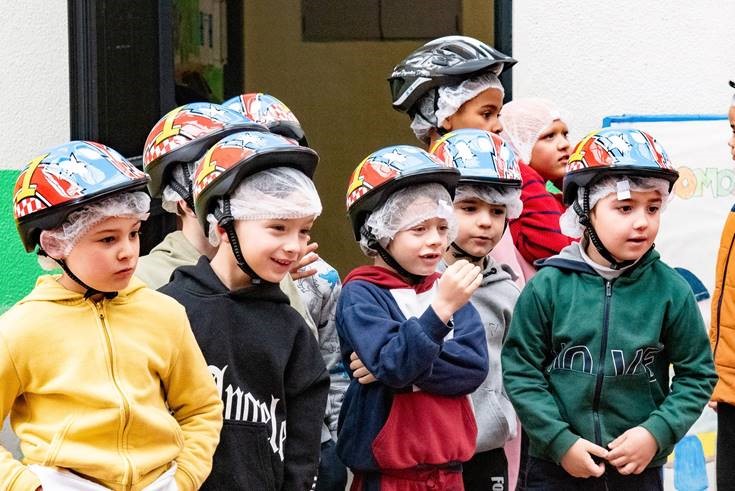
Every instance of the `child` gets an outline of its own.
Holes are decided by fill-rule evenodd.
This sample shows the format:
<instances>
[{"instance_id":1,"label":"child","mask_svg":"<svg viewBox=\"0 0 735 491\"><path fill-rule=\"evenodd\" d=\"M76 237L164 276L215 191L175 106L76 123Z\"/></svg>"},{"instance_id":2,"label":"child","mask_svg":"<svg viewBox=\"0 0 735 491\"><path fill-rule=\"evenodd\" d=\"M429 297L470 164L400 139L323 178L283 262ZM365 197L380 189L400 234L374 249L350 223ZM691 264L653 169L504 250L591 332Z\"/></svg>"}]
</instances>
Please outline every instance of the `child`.
<instances>
[{"instance_id":1,"label":"child","mask_svg":"<svg viewBox=\"0 0 735 491\"><path fill-rule=\"evenodd\" d=\"M503 104L504 90L497 76L504 70L513 66L517 61L474 38L464 36L448 36L433 40L418 48L395 66L388 80L391 90L393 108L410 116L412 129L417 138L430 149L434 142L448 131L464 128L475 128L497 133L502 130L498 117Z\"/></svg>"},{"instance_id":2,"label":"child","mask_svg":"<svg viewBox=\"0 0 735 491\"><path fill-rule=\"evenodd\" d=\"M713 394L711 406L717 410L718 429L717 434L716 467L717 485L719 489L727 489L735 480L735 392L735 377L733 343L731 331L735 317L735 293L728 275L728 266L735 240L735 211L730 211L723 229L717 260L715 289L712 304L710 339L719 379ZM735 94L731 101L728 116L732 131L728 143L733 161L735 158ZM730 81L730 86L735 88L735 82Z\"/></svg>"},{"instance_id":3,"label":"child","mask_svg":"<svg viewBox=\"0 0 735 491\"><path fill-rule=\"evenodd\" d=\"M462 129L450 133L441 138L432 150L433 154L459 169L461 174L454 201L454 214L459 224L457 237L444 255L446 265L454 264L460 258L465 258L482 268L482 283L472 296L471 302L478 310L484 326L489 357L488 376L480 387L471 395L478 428L477 448L474 457L463 465L463 481L466 490L508 489L508 463L503 448L507 441L516 435L516 416L503 388L500 361L500 353L510 321L513 308L520 292L514 281L515 275L509 267L496 262L489 254L504 233L509 220L517 217L523 208L520 199L521 176L515 156L499 136L482 130Z\"/></svg>"},{"instance_id":4,"label":"child","mask_svg":"<svg viewBox=\"0 0 735 491\"><path fill-rule=\"evenodd\" d=\"M148 255L140 258L136 275L152 288L159 288L169 282L171 274L177 266L195 264L201 255L211 256L216 252L202 232L194 213L191 178L196 161L215 143L229 134L242 130L267 131L264 127L216 104L199 102L185 105L172 110L158 121L151 130L144 146L143 157L144 170L151 176L148 188L152 198L160 198L162 208L169 213L175 214L181 223L181 229L168 234L163 241L152 249Z\"/></svg>"},{"instance_id":5,"label":"child","mask_svg":"<svg viewBox=\"0 0 735 491\"><path fill-rule=\"evenodd\" d=\"M309 261L310 268L303 267L297 272L298 278L292 273L300 295L316 325L320 349L330 377L330 389L322 432L322 445L318 479L316 491L344 490L347 482L347 473L345 467L337 458L335 453L337 422L341 405L349 380L346 370L341 360L335 318L336 304L342 287L337 271L325 261L313 252L317 247L317 243L312 243L303 263ZM307 138L296 116L283 102L271 95L262 93L247 93L224 101L223 106L238 112L258 123L265 125L272 132L298 141L300 145L308 147Z\"/></svg>"},{"instance_id":6,"label":"child","mask_svg":"<svg viewBox=\"0 0 735 491\"><path fill-rule=\"evenodd\" d=\"M196 337L213 374L225 406L224 424L211 475L201 489L274 489L285 490L310 489L315 481L319 457L320 437L329 381L315 338L277 285L299 261L304 252L313 220L321 213L321 202L311 179L319 158L313 150L298 146L296 142L270 133L248 131L233 134L216 143L198 163L193 177L195 210L199 221L214 246L219 246L212 260L202 256L195 266L182 266L175 271L171 282L161 289L184 305Z\"/></svg>"},{"instance_id":7,"label":"child","mask_svg":"<svg viewBox=\"0 0 735 491\"><path fill-rule=\"evenodd\" d=\"M229 134L240 131L267 131L267 128L236 112L215 104L200 102L185 105L172 110L153 127L146 141L143 156L144 170L152 176L148 186L151 197L160 198L163 210L176 214L181 224L181 229L170 233L145 256L141 257L135 274L150 287L156 289L168 283L174 270L179 266L194 265L202 255L211 258L216 250L209 242L197 220L193 205L192 176L196 163L210 147ZM317 331L291 278L287 275L279 284L288 297L291 304L302 316L312 330Z\"/></svg>"},{"instance_id":8,"label":"child","mask_svg":"<svg viewBox=\"0 0 735 491\"><path fill-rule=\"evenodd\" d=\"M374 265L355 268L346 278L337 308L337 324L344 363L359 358L366 368L351 381L341 410L337 446L338 457L354 472L353 490L393 489L462 488L461 464L474 454L477 430L468 397L486 378L488 366L486 342L480 318L468 300L481 281L480 268L462 260L448 267L439 281L435 269L457 232L450 201L460 173L419 148L403 145L384 148L368 156L353 172L347 192L347 205L355 237L364 253L374 258Z\"/></svg>"},{"instance_id":9,"label":"child","mask_svg":"<svg viewBox=\"0 0 735 491\"><path fill-rule=\"evenodd\" d=\"M505 387L531 440L526 489L583 489L587 488L662 490L662 466L675 444L699 416L716 380L700 314L691 289L676 271L664 264L653 247L659 226L660 212L678 175L663 149L651 136L639 130L610 128L588 134L577 146L570 159L568 173L564 181L564 200L570 207L562 218L562 229L571 236L584 238L541 264L541 268L520 295L502 356ZM675 374L670 384L668 372L671 363Z\"/></svg>"},{"instance_id":10,"label":"child","mask_svg":"<svg viewBox=\"0 0 735 491\"><path fill-rule=\"evenodd\" d=\"M37 247L45 268L62 267L61 276L41 276L33 291L0 318L0 378L2 382L0 417L4 418L10 411L12 424L21 441L24 463L13 460L9 452L0 449L0 488L7 490L46 489L197 490L209 473L222 422L222 405L181 306L167 297L148 289L133 276L138 256L140 223L148 217L149 197L143 192L148 178L112 149L93 142L76 141L54 148L30 162L17 179L14 197L14 215L21 239L28 253Z\"/></svg>"},{"instance_id":11,"label":"child","mask_svg":"<svg viewBox=\"0 0 735 491\"><path fill-rule=\"evenodd\" d=\"M560 112L550 100L539 98L520 98L509 102L503 108L503 112L500 118L503 128L501 135L510 145L525 165L529 166L546 181L547 189L561 202L561 190L569 155L570 147L568 137L568 128Z\"/></svg>"},{"instance_id":12,"label":"child","mask_svg":"<svg viewBox=\"0 0 735 491\"><path fill-rule=\"evenodd\" d=\"M568 130L558 111L551 102L543 99L528 98L515 100L505 105L500 119L503 126L502 136L511 146L521 160L520 166L523 182L521 199L524 204L524 210L519 219L512 222L510 228L514 243L527 263L532 265L536 260L543 259L555 254L571 243L571 239L560 232L559 219L565 208L562 202L560 190L569 155ZM526 269L526 280L530 279L535 271Z\"/></svg>"}]
</instances>

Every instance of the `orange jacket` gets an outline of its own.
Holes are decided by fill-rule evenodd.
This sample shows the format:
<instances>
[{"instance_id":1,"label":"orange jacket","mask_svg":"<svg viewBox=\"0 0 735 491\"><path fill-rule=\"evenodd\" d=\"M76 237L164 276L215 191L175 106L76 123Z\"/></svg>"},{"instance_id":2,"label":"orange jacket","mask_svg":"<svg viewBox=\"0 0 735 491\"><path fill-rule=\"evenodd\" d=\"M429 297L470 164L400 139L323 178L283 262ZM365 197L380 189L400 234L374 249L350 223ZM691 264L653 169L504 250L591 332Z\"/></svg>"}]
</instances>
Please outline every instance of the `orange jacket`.
<instances>
[{"instance_id":1,"label":"orange jacket","mask_svg":"<svg viewBox=\"0 0 735 491\"><path fill-rule=\"evenodd\" d=\"M735 212L735 205L728 215L724 226L718 251L715 282L715 290L713 294L710 336L714 360L719 379L712 396L712 400L735 404L735 256Z\"/></svg>"}]
</instances>

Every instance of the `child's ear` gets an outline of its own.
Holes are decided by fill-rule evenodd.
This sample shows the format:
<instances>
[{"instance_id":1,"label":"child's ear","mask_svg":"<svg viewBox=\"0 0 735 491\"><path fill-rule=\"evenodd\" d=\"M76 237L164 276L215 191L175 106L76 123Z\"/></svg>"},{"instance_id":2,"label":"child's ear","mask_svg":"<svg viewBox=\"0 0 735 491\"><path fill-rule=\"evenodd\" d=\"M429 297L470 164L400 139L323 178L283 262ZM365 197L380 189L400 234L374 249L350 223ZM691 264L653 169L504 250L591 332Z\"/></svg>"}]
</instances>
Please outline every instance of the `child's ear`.
<instances>
[{"instance_id":1,"label":"child's ear","mask_svg":"<svg viewBox=\"0 0 735 491\"><path fill-rule=\"evenodd\" d=\"M179 209L182 213L187 215L191 217L196 217L196 215L194 211L189 207L188 203L184 200L179 200L177 203Z\"/></svg>"},{"instance_id":2,"label":"child's ear","mask_svg":"<svg viewBox=\"0 0 735 491\"><path fill-rule=\"evenodd\" d=\"M42 231L40 235L40 245L44 252L50 257L58 260L63 259L65 246L58 238L50 234L46 231Z\"/></svg>"},{"instance_id":3,"label":"child's ear","mask_svg":"<svg viewBox=\"0 0 735 491\"><path fill-rule=\"evenodd\" d=\"M216 225L217 229L216 229L220 239L220 243L225 243L229 244L230 243L229 238L225 230L220 225Z\"/></svg>"}]
</instances>

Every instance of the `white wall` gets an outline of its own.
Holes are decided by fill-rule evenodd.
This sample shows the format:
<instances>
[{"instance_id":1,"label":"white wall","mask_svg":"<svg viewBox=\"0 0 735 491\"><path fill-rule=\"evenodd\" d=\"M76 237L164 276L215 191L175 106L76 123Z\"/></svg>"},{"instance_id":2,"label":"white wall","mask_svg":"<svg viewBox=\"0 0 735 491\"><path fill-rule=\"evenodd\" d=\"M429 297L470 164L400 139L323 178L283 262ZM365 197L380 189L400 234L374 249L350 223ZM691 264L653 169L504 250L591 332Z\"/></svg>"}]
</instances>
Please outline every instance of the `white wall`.
<instances>
[{"instance_id":1,"label":"white wall","mask_svg":"<svg viewBox=\"0 0 735 491\"><path fill-rule=\"evenodd\" d=\"M513 2L513 56L520 61L513 69L514 98L533 96L547 97L571 113L569 123L573 144L586 133L599 127L603 116L624 113L726 113L733 91L726 82L735 78L735 2L716 0L623 0L590 2L585 0L526 0Z\"/></svg>"},{"instance_id":2,"label":"white wall","mask_svg":"<svg viewBox=\"0 0 735 491\"><path fill-rule=\"evenodd\" d=\"M3 7L0 22L0 156L0 169L18 169L46 148L62 143L70 138L67 2L62 0L25 0L21 2L2 2Z\"/></svg>"}]
</instances>

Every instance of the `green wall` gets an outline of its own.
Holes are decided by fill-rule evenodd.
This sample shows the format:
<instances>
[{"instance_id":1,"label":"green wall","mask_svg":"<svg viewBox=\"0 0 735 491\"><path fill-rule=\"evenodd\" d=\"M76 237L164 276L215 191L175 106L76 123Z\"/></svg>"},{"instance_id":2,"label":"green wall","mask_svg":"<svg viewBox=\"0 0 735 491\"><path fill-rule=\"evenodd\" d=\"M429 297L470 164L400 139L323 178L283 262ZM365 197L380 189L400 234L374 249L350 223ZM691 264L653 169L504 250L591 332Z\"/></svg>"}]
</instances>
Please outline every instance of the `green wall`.
<instances>
[{"instance_id":1,"label":"green wall","mask_svg":"<svg viewBox=\"0 0 735 491\"><path fill-rule=\"evenodd\" d=\"M34 286L36 277L43 272L39 266L34 255L26 253L18 236L13 219L12 208L12 194L18 171L14 170L0 170L0 235L2 242L2 265L0 269L0 313L4 312L16 302L27 294Z\"/></svg>"}]
</instances>

